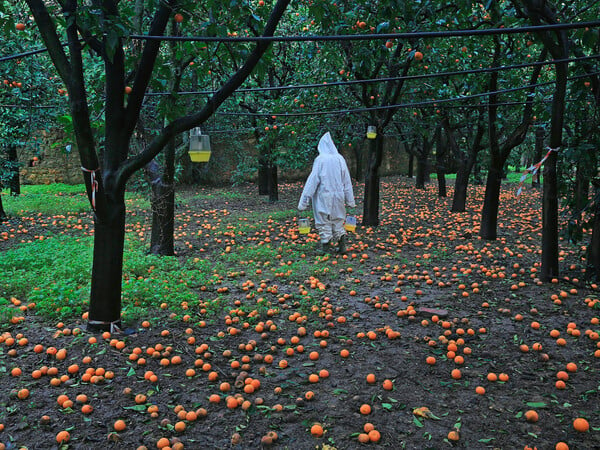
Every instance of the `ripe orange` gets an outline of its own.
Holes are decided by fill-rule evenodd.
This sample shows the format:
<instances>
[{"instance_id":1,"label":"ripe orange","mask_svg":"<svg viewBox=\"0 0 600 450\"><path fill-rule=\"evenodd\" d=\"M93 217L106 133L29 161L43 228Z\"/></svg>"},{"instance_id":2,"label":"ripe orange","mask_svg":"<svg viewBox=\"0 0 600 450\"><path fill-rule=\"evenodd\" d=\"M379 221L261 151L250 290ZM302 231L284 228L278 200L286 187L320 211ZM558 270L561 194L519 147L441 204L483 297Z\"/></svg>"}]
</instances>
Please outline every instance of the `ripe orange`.
<instances>
[{"instance_id":1,"label":"ripe orange","mask_svg":"<svg viewBox=\"0 0 600 450\"><path fill-rule=\"evenodd\" d=\"M323 436L324 431L322 425L317 423L315 424L313 424L310 430L311 434L316 437L320 437Z\"/></svg>"},{"instance_id":2,"label":"ripe orange","mask_svg":"<svg viewBox=\"0 0 600 450\"><path fill-rule=\"evenodd\" d=\"M70 439L70 434L68 431L64 430L57 433L56 438L57 443L62 444L68 442Z\"/></svg>"},{"instance_id":3,"label":"ripe orange","mask_svg":"<svg viewBox=\"0 0 600 450\"><path fill-rule=\"evenodd\" d=\"M423 53L419 51L416 51L414 55L414 59L417 61L421 61L423 58Z\"/></svg>"},{"instance_id":4,"label":"ripe orange","mask_svg":"<svg viewBox=\"0 0 600 450\"><path fill-rule=\"evenodd\" d=\"M570 362L566 365L566 369L568 372L572 372L572 373L577 371L577 364L573 363L574 362Z\"/></svg>"},{"instance_id":5,"label":"ripe orange","mask_svg":"<svg viewBox=\"0 0 600 450\"><path fill-rule=\"evenodd\" d=\"M460 436L457 430L453 430L449 432L447 436L448 440L453 441L458 441Z\"/></svg>"},{"instance_id":6,"label":"ripe orange","mask_svg":"<svg viewBox=\"0 0 600 450\"><path fill-rule=\"evenodd\" d=\"M369 373L366 378L367 383L372 384L376 382L376 378L374 374L373 373Z\"/></svg>"},{"instance_id":7,"label":"ripe orange","mask_svg":"<svg viewBox=\"0 0 600 450\"><path fill-rule=\"evenodd\" d=\"M532 410L529 410L525 412L525 419L529 422L534 423L538 421L539 417L538 413L536 411Z\"/></svg>"},{"instance_id":8,"label":"ripe orange","mask_svg":"<svg viewBox=\"0 0 600 450\"><path fill-rule=\"evenodd\" d=\"M162 437L164 438L160 438L157 442L156 445L158 449L162 449L170 446L170 442L168 438Z\"/></svg>"},{"instance_id":9,"label":"ripe orange","mask_svg":"<svg viewBox=\"0 0 600 450\"><path fill-rule=\"evenodd\" d=\"M586 419L582 418L576 418L573 422L573 426L576 431L581 432L587 432L589 429L589 423Z\"/></svg>"},{"instance_id":10,"label":"ripe orange","mask_svg":"<svg viewBox=\"0 0 600 450\"><path fill-rule=\"evenodd\" d=\"M370 431L369 430L368 435L370 442L377 442L380 440L381 436L380 432L378 430L374 429Z\"/></svg>"},{"instance_id":11,"label":"ripe orange","mask_svg":"<svg viewBox=\"0 0 600 450\"><path fill-rule=\"evenodd\" d=\"M482 395L486 392L484 387L482 386L477 386L475 390L476 393L480 395Z\"/></svg>"},{"instance_id":12,"label":"ripe orange","mask_svg":"<svg viewBox=\"0 0 600 450\"><path fill-rule=\"evenodd\" d=\"M462 373L461 373L460 369L453 369L451 373L451 377L456 380L460 379L462 377Z\"/></svg>"},{"instance_id":13,"label":"ripe orange","mask_svg":"<svg viewBox=\"0 0 600 450\"><path fill-rule=\"evenodd\" d=\"M362 404L360 408L360 413L364 415L366 415L370 414L372 409L370 405L366 404Z\"/></svg>"},{"instance_id":14,"label":"ripe orange","mask_svg":"<svg viewBox=\"0 0 600 450\"><path fill-rule=\"evenodd\" d=\"M16 29L20 31L26 30L24 29L26 28L25 24L21 23L17 23L15 26Z\"/></svg>"},{"instance_id":15,"label":"ripe orange","mask_svg":"<svg viewBox=\"0 0 600 450\"><path fill-rule=\"evenodd\" d=\"M114 426L115 431L117 431L117 432L125 430L126 426L125 420L119 419L115 421L113 426Z\"/></svg>"},{"instance_id":16,"label":"ripe orange","mask_svg":"<svg viewBox=\"0 0 600 450\"><path fill-rule=\"evenodd\" d=\"M27 388L23 388L18 391L17 396L19 399L23 400L29 397L30 392Z\"/></svg>"},{"instance_id":17,"label":"ripe orange","mask_svg":"<svg viewBox=\"0 0 600 450\"><path fill-rule=\"evenodd\" d=\"M179 23L183 22L183 15L179 13L176 13L174 16L174 18L175 22Z\"/></svg>"}]
</instances>

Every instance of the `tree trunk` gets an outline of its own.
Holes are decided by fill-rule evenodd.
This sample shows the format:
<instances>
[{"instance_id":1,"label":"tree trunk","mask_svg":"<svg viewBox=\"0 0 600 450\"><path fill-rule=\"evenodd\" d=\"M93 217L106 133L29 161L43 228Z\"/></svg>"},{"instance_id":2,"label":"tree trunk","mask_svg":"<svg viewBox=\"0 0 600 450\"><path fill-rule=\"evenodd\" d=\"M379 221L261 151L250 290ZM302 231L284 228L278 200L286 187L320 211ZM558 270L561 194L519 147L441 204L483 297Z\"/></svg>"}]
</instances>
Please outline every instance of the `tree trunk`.
<instances>
[{"instance_id":1,"label":"tree trunk","mask_svg":"<svg viewBox=\"0 0 600 450\"><path fill-rule=\"evenodd\" d=\"M593 202L594 207L593 210L594 218L593 216L592 236L587 251L586 279L589 281L600 281L600 180L593 180L593 187L594 191Z\"/></svg>"},{"instance_id":2,"label":"tree trunk","mask_svg":"<svg viewBox=\"0 0 600 450\"><path fill-rule=\"evenodd\" d=\"M414 155L415 154L408 152L408 153L408 167L407 176L412 179L413 175Z\"/></svg>"},{"instance_id":3,"label":"tree trunk","mask_svg":"<svg viewBox=\"0 0 600 450\"><path fill-rule=\"evenodd\" d=\"M454 212L464 212L466 209L466 202L468 185L470 173L474 164L470 164L470 166L461 163L458 169L455 184L453 200L451 211Z\"/></svg>"},{"instance_id":4,"label":"tree trunk","mask_svg":"<svg viewBox=\"0 0 600 450\"><path fill-rule=\"evenodd\" d=\"M544 163L543 176L542 227L542 256L541 279L544 281L548 281L559 276L558 257L558 181L556 166L557 162L557 152L552 152Z\"/></svg>"},{"instance_id":5,"label":"tree trunk","mask_svg":"<svg viewBox=\"0 0 600 450\"><path fill-rule=\"evenodd\" d=\"M576 165L575 171L575 176L574 197L567 229L567 234L571 243L578 243L582 238L582 225L583 211L588 202L590 181L589 172L587 167L588 161L584 159L579 159Z\"/></svg>"},{"instance_id":6,"label":"tree trunk","mask_svg":"<svg viewBox=\"0 0 600 450\"><path fill-rule=\"evenodd\" d=\"M378 131L376 139L369 139L369 145L367 163L367 168L365 176L364 206L362 226L379 226L379 210L380 180L379 169L382 161L383 143L383 138Z\"/></svg>"},{"instance_id":7,"label":"tree trunk","mask_svg":"<svg viewBox=\"0 0 600 450\"><path fill-rule=\"evenodd\" d=\"M354 177L356 180L360 180L362 178L363 174L363 153L362 148L356 145L352 146L354 152L356 164L354 173Z\"/></svg>"},{"instance_id":8,"label":"tree trunk","mask_svg":"<svg viewBox=\"0 0 600 450\"><path fill-rule=\"evenodd\" d=\"M479 186L483 184L483 182L481 174L481 164L477 161L476 160L473 167L474 183L475 185Z\"/></svg>"},{"instance_id":9,"label":"tree trunk","mask_svg":"<svg viewBox=\"0 0 600 450\"><path fill-rule=\"evenodd\" d=\"M447 154L449 145L444 138L442 131L442 123L436 127L435 137L436 153L436 172L438 183L438 197L444 198L447 197L447 187L445 175L447 170L446 166Z\"/></svg>"},{"instance_id":10,"label":"tree trunk","mask_svg":"<svg viewBox=\"0 0 600 450\"><path fill-rule=\"evenodd\" d=\"M487 178L484 201L481 215L480 236L486 240L495 240L497 236L497 221L499 206L499 201L501 184L503 169L503 165L501 161L492 161L490 165L489 172Z\"/></svg>"},{"instance_id":11,"label":"tree trunk","mask_svg":"<svg viewBox=\"0 0 600 450\"><path fill-rule=\"evenodd\" d=\"M0 197L0 221L3 221L8 219L8 218L4 209L1 194ZM0 187L0 191L1 193L1 189Z\"/></svg>"},{"instance_id":12,"label":"tree trunk","mask_svg":"<svg viewBox=\"0 0 600 450\"><path fill-rule=\"evenodd\" d=\"M106 196L105 213L101 219L98 214L94 216L94 223L95 229L90 303L88 329L93 330L102 330L113 329L113 326L120 327L122 269L123 265L124 238L125 234L125 211L124 192L120 192L116 198Z\"/></svg>"},{"instance_id":13,"label":"tree trunk","mask_svg":"<svg viewBox=\"0 0 600 450\"><path fill-rule=\"evenodd\" d=\"M542 219L542 256L540 277L541 281L549 281L559 276L558 215L558 199L557 152L562 144L562 137L565 106L566 87L568 68L567 63L562 62L555 65L556 75L555 91L553 97L550 137L550 147L558 150L551 152L544 164ZM566 50L560 54L552 53L555 59L567 58Z\"/></svg>"},{"instance_id":14,"label":"tree trunk","mask_svg":"<svg viewBox=\"0 0 600 450\"><path fill-rule=\"evenodd\" d=\"M147 166L147 172L151 173L152 201L152 223L150 249L148 253L164 256L174 256L174 223L175 193L174 178L175 166L174 162L175 154L175 142L172 138L165 148L165 166L161 176L159 164L154 160Z\"/></svg>"},{"instance_id":15,"label":"tree trunk","mask_svg":"<svg viewBox=\"0 0 600 450\"><path fill-rule=\"evenodd\" d=\"M276 202L279 200L278 193L278 168L275 163L271 162L269 165L267 184L268 189L269 201L272 202Z\"/></svg>"},{"instance_id":16,"label":"tree trunk","mask_svg":"<svg viewBox=\"0 0 600 450\"><path fill-rule=\"evenodd\" d=\"M425 184L427 172L427 167L428 163L427 156L420 153L417 156L415 187L417 189L425 189Z\"/></svg>"},{"instance_id":17,"label":"tree trunk","mask_svg":"<svg viewBox=\"0 0 600 450\"><path fill-rule=\"evenodd\" d=\"M259 155L258 168L258 187L259 195L269 195L269 173L270 171L268 161L268 156L262 153Z\"/></svg>"},{"instance_id":18,"label":"tree trunk","mask_svg":"<svg viewBox=\"0 0 600 450\"><path fill-rule=\"evenodd\" d=\"M543 127L539 126L536 130L535 139L535 151L533 164L537 163L542 159L543 155L544 139L545 135ZM540 182L540 172L542 171L538 171L532 175L532 187L540 187L541 183Z\"/></svg>"},{"instance_id":19,"label":"tree trunk","mask_svg":"<svg viewBox=\"0 0 600 450\"><path fill-rule=\"evenodd\" d=\"M20 179L18 157L16 147L15 145L8 145L8 151L7 158L10 164L10 174L8 180L7 185L10 190L11 195L16 196L20 195Z\"/></svg>"},{"instance_id":20,"label":"tree trunk","mask_svg":"<svg viewBox=\"0 0 600 450\"><path fill-rule=\"evenodd\" d=\"M438 171L437 175L438 181L438 197L444 198L447 197L447 186L446 182L445 173L444 171Z\"/></svg>"}]
</instances>

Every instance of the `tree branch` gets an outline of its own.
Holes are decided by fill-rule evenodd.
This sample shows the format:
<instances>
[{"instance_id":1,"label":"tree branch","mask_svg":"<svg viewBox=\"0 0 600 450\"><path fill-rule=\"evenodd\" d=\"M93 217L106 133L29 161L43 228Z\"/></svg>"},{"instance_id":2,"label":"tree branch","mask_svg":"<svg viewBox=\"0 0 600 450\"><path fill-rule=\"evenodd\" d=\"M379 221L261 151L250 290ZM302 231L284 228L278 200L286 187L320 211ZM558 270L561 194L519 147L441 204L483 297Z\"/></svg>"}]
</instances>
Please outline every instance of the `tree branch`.
<instances>
[{"instance_id":1,"label":"tree branch","mask_svg":"<svg viewBox=\"0 0 600 450\"><path fill-rule=\"evenodd\" d=\"M155 157L164 147L169 140L175 135L200 125L213 115L216 110L244 81L251 73L269 46L270 41L258 41L255 48L241 68L229 78L227 82L209 99L204 107L196 113L179 118L166 126L144 151L123 163L118 173L118 185L124 185L129 177ZM263 36L272 36L287 7L291 0L278 0L264 29Z\"/></svg>"}]
</instances>

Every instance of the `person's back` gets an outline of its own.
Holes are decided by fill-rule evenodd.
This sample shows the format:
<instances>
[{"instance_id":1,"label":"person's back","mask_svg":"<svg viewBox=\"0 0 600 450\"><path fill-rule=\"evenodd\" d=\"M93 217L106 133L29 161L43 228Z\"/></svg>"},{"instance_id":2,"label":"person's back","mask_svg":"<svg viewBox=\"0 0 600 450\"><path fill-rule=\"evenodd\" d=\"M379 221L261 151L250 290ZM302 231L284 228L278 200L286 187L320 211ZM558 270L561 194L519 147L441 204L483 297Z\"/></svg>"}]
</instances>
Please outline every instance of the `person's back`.
<instances>
[{"instance_id":1,"label":"person's back","mask_svg":"<svg viewBox=\"0 0 600 450\"><path fill-rule=\"evenodd\" d=\"M346 213L345 208L345 202L351 207L355 206L350 175L345 160L338 152L328 131L320 140L318 146L319 156L315 159L311 173L308 178L299 202L298 209L303 210L307 208L310 200L312 200L316 228L319 232L324 250L332 238L340 241L340 249L344 246L343 239L345 232L343 225Z\"/></svg>"}]
</instances>

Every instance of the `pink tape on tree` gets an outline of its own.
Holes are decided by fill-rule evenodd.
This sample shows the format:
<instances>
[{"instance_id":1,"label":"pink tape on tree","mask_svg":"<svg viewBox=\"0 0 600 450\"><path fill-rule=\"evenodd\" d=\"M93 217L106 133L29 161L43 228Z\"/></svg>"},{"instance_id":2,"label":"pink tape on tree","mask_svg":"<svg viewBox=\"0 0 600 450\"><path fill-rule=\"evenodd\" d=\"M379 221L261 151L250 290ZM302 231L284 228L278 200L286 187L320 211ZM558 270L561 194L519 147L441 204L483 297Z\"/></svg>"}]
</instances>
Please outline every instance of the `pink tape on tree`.
<instances>
[{"instance_id":1,"label":"pink tape on tree","mask_svg":"<svg viewBox=\"0 0 600 450\"><path fill-rule=\"evenodd\" d=\"M82 166L81 169L85 172L90 173L90 180L92 195L91 201L92 207L95 212L96 209L96 192L98 192L98 183L96 179L96 172L101 169L98 168L93 170L91 170L86 168Z\"/></svg>"}]
</instances>

